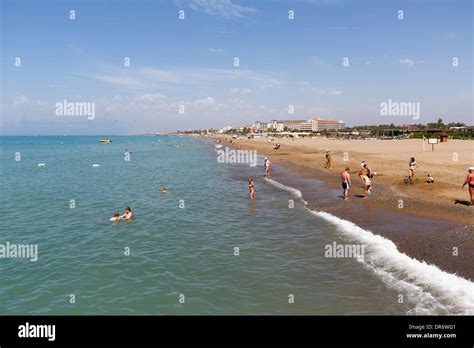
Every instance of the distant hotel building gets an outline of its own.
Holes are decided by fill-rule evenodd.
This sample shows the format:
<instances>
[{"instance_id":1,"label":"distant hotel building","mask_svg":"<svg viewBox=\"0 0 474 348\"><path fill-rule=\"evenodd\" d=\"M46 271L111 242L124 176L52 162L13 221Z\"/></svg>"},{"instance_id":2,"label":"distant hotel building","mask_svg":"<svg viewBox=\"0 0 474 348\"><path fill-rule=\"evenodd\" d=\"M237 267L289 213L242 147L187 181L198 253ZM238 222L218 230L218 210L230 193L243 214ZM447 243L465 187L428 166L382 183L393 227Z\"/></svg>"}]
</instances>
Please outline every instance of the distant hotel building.
<instances>
[{"instance_id":1,"label":"distant hotel building","mask_svg":"<svg viewBox=\"0 0 474 348\"><path fill-rule=\"evenodd\" d=\"M299 120L273 120L269 122L256 121L254 126L255 126L256 131L261 132L272 130L277 132L290 131L312 132L316 132L324 130L339 130L345 128L345 122L329 119L325 119L317 118L319 119Z\"/></svg>"},{"instance_id":2,"label":"distant hotel building","mask_svg":"<svg viewBox=\"0 0 474 348\"><path fill-rule=\"evenodd\" d=\"M345 128L345 124L343 121L329 120L321 119L312 120L317 122L317 131L326 130L339 130Z\"/></svg>"}]
</instances>

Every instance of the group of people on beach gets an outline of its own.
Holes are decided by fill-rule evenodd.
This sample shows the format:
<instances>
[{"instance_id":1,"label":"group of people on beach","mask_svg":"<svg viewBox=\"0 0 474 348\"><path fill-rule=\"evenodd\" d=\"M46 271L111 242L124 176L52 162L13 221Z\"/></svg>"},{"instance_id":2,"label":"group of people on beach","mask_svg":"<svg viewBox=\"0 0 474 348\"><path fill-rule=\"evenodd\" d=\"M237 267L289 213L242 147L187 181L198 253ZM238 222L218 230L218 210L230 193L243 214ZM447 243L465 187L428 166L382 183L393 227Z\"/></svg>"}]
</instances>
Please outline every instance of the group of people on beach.
<instances>
[{"instance_id":1,"label":"group of people on beach","mask_svg":"<svg viewBox=\"0 0 474 348\"><path fill-rule=\"evenodd\" d=\"M364 196L361 198L366 199L371 195L372 183L371 181L377 173L373 172L364 159L361 162L361 167L358 173L359 178L363 186L364 192ZM350 177L350 168L347 166L341 174L342 185L343 191L343 199L346 200L348 199L348 190L352 185ZM328 168L327 165L327 161L325 167ZM327 150L327 155L329 152ZM330 166L330 159L329 164Z\"/></svg>"}]
</instances>

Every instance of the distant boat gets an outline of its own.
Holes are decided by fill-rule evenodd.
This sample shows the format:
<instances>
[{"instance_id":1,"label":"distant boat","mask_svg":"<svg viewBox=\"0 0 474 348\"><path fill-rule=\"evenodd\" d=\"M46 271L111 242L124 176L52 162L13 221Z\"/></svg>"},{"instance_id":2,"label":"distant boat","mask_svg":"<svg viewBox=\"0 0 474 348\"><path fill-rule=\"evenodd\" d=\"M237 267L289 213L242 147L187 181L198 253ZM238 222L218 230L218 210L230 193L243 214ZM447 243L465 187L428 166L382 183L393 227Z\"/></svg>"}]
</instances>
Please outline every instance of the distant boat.
<instances>
[{"instance_id":1,"label":"distant boat","mask_svg":"<svg viewBox=\"0 0 474 348\"><path fill-rule=\"evenodd\" d=\"M104 143L110 143L113 141L110 139L102 139L100 140L99 141L99 142Z\"/></svg>"}]
</instances>

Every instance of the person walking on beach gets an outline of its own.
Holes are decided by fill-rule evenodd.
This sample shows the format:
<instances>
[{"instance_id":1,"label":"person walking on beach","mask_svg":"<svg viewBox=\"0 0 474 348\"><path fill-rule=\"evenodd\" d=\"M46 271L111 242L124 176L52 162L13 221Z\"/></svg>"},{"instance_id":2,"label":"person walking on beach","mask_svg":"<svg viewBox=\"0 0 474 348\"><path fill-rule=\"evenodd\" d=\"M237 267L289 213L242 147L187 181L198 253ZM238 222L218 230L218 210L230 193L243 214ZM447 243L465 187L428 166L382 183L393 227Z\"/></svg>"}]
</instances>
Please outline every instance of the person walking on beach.
<instances>
[{"instance_id":1,"label":"person walking on beach","mask_svg":"<svg viewBox=\"0 0 474 348\"><path fill-rule=\"evenodd\" d=\"M368 175L364 174L362 170L360 171L359 172L359 176L362 182L364 189L364 195L363 199L366 199L369 195L369 194L371 187L371 181Z\"/></svg>"},{"instance_id":2,"label":"person walking on beach","mask_svg":"<svg viewBox=\"0 0 474 348\"><path fill-rule=\"evenodd\" d=\"M249 177L248 181L249 189L249 195L250 199L253 199L254 197L256 187L255 184L253 177Z\"/></svg>"},{"instance_id":3,"label":"person walking on beach","mask_svg":"<svg viewBox=\"0 0 474 348\"><path fill-rule=\"evenodd\" d=\"M409 163L409 179L410 183L414 183L415 177L415 172L416 170L419 166L415 160L414 156L413 158L412 156Z\"/></svg>"},{"instance_id":4,"label":"person walking on beach","mask_svg":"<svg viewBox=\"0 0 474 348\"><path fill-rule=\"evenodd\" d=\"M350 168L348 167L346 167L344 171L341 174L342 183L343 193L343 199L346 200L348 199L347 195L348 193L348 189L349 189L351 185L350 174Z\"/></svg>"},{"instance_id":5,"label":"person walking on beach","mask_svg":"<svg viewBox=\"0 0 474 348\"><path fill-rule=\"evenodd\" d=\"M327 169L329 169L331 166L331 157L330 152L328 149L326 152L326 162L324 167Z\"/></svg>"},{"instance_id":6,"label":"person walking on beach","mask_svg":"<svg viewBox=\"0 0 474 348\"><path fill-rule=\"evenodd\" d=\"M366 171L366 176L369 178L373 178L373 174L369 166L365 163L363 167L363 169L367 170Z\"/></svg>"},{"instance_id":7,"label":"person walking on beach","mask_svg":"<svg viewBox=\"0 0 474 348\"><path fill-rule=\"evenodd\" d=\"M469 186L469 192L471 201L471 205L474 205L474 167L470 167L468 171L469 172L464 183L462 187L464 188L466 184Z\"/></svg>"},{"instance_id":8,"label":"person walking on beach","mask_svg":"<svg viewBox=\"0 0 474 348\"><path fill-rule=\"evenodd\" d=\"M270 170L271 166L270 162L266 156L265 159L265 163L264 161L265 171L265 176L266 178L270 178Z\"/></svg>"}]
</instances>

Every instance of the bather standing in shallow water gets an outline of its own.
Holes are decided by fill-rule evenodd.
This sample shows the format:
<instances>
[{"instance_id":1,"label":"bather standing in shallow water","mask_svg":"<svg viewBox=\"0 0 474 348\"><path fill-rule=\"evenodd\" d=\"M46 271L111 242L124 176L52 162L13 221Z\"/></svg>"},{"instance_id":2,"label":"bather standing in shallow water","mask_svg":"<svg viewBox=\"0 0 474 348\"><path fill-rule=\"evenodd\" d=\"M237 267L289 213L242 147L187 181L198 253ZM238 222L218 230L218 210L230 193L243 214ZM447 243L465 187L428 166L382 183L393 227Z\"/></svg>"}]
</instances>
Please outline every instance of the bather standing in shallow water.
<instances>
[{"instance_id":1,"label":"bather standing in shallow water","mask_svg":"<svg viewBox=\"0 0 474 348\"><path fill-rule=\"evenodd\" d=\"M249 177L248 181L249 187L249 195L250 199L252 199L254 198L255 190L255 183L253 177Z\"/></svg>"}]
</instances>

